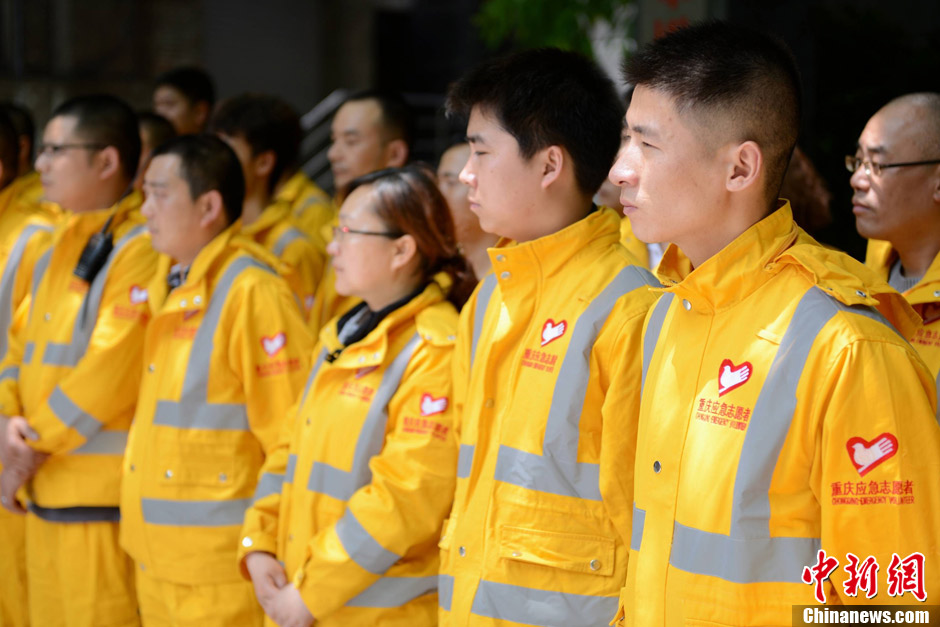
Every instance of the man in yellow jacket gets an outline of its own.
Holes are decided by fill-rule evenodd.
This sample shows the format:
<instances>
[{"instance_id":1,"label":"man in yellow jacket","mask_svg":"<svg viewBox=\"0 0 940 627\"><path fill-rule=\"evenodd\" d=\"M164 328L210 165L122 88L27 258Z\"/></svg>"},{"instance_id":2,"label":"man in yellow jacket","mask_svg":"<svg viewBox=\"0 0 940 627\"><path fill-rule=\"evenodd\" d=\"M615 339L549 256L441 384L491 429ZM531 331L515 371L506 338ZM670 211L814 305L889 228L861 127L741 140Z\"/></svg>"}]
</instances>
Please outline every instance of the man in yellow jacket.
<instances>
[{"instance_id":1,"label":"man in yellow jacket","mask_svg":"<svg viewBox=\"0 0 940 627\"><path fill-rule=\"evenodd\" d=\"M17 156L19 145L16 129L6 115L0 112L0 215L0 361L7 354L8 337L16 312L28 294L34 265L48 241L52 218L43 213L40 205L23 202L20 197L24 181L17 176ZM25 560L25 523L24 518L0 508L0 535L4 547L0 554L0 625L20 626L28 624Z\"/></svg>"},{"instance_id":2,"label":"man in yellow jacket","mask_svg":"<svg viewBox=\"0 0 940 627\"><path fill-rule=\"evenodd\" d=\"M645 241L671 241L657 272L666 288L647 318L643 340L643 387L635 465L623 464L621 478L636 482L629 565L619 618L627 625L791 625L793 605L914 603L940 595L940 436L930 373L905 339L918 319L895 291L850 257L821 247L794 223L789 204L776 198L798 133L800 114L799 78L789 50L764 34L718 22L687 27L661 38L628 61L625 79L636 87L626 118L628 140L611 172L636 236Z\"/></svg>"},{"instance_id":3,"label":"man in yellow jacket","mask_svg":"<svg viewBox=\"0 0 940 627\"><path fill-rule=\"evenodd\" d=\"M940 93L915 93L896 98L879 110L867 123L860 137L855 155L846 158L847 167L852 171L853 207L858 232L869 240L866 264L903 295L925 322L909 339L937 378L940 373Z\"/></svg>"},{"instance_id":4,"label":"man in yellow jacket","mask_svg":"<svg viewBox=\"0 0 940 627\"><path fill-rule=\"evenodd\" d=\"M147 312L140 290L152 275L156 257L136 216L140 195L122 196L132 181L138 160L139 136L134 112L117 98L101 95L75 98L57 108L45 130L37 163L47 198L71 213L53 232L52 244L36 262L24 327L14 336L0 367L0 410L3 414L0 447L4 469L0 481L3 505L12 511L24 511L18 489L26 483L26 539L30 621L36 625L138 625L131 563L118 544L118 505L121 462L138 392L140 362Z\"/></svg>"},{"instance_id":5,"label":"man in yellow jacket","mask_svg":"<svg viewBox=\"0 0 940 627\"><path fill-rule=\"evenodd\" d=\"M307 319L313 307L316 290L322 278L326 261L322 243L318 244L293 225L291 204L275 197L274 192L283 172L296 163L300 138L299 121L290 106L276 97L256 94L244 94L223 102L210 120L210 129L232 147L242 165L246 190L240 225L241 232L271 252L287 266L287 280Z\"/></svg>"},{"instance_id":6,"label":"man in yellow jacket","mask_svg":"<svg viewBox=\"0 0 940 627\"><path fill-rule=\"evenodd\" d=\"M157 148L143 184L148 197L142 208L155 249L165 255L154 279L145 289L152 316L144 346L141 391L125 458L121 496L121 543L135 561L140 612L144 625L261 625L263 612L239 574L236 553L244 512L251 504L262 462L275 444L290 406L303 387L314 343L286 284L258 256L277 263L263 248L239 234L237 224L245 188L238 159L225 143L212 136L183 136Z\"/></svg>"},{"instance_id":7,"label":"man in yellow jacket","mask_svg":"<svg viewBox=\"0 0 940 627\"><path fill-rule=\"evenodd\" d=\"M493 268L462 310L454 362L455 423L460 445L455 503L441 540L440 619L443 625L553 625L571 627L603 624L615 613L621 581L626 577L633 485L614 471L632 458L639 401L639 350L643 317L655 299L649 290L655 279L619 244L619 214L592 204L592 197L617 153L623 108L610 81L595 64L577 54L551 49L530 51L485 63L460 79L449 93L448 108L468 121L467 134L472 153L459 178L470 187L470 202L483 230L505 236L489 253Z\"/></svg>"}]
</instances>

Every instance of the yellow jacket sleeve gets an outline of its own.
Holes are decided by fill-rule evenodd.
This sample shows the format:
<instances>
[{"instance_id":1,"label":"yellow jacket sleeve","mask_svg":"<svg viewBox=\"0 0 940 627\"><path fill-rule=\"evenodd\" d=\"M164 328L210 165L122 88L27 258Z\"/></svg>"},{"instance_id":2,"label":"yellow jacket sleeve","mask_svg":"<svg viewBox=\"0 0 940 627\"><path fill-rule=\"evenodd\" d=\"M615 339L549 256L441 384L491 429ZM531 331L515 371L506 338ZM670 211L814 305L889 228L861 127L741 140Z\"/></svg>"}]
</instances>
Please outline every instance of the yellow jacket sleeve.
<instances>
[{"instance_id":1,"label":"yellow jacket sleeve","mask_svg":"<svg viewBox=\"0 0 940 627\"><path fill-rule=\"evenodd\" d=\"M825 372L818 373L824 380L813 400L813 413L821 421L810 483L816 491L821 510L821 548L840 565L831 575L829 597L837 595L843 604L870 603L915 603L910 593L897 597L887 596L886 584L893 552L902 559L917 551L926 557L926 585L930 599L940 596L940 454L940 429L936 420L932 377L919 359L914 359L908 346L886 342L856 341L839 353ZM853 553L861 563L872 555L880 567L878 574L878 594L869 600L863 591L854 597L846 595L843 584L847 577L847 553ZM864 452L880 445L886 453L880 456Z\"/></svg>"},{"instance_id":2,"label":"yellow jacket sleeve","mask_svg":"<svg viewBox=\"0 0 940 627\"><path fill-rule=\"evenodd\" d=\"M23 350L25 343L24 332L31 305L31 299L28 293L15 311L10 327L7 331L7 350L0 362L0 415L14 416L22 414L22 406L19 394L19 368L22 362Z\"/></svg>"},{"instance_id":3,"label":"yellow jacket sleeve","mask_svg":"<svg viewBox=\"0 0 940 627\"><path fill-rule=\"evenodd\" d=\"M151 247L149 238L137 236L117 253L108 274L96 318L88 347L73 369L62 378L50 396L30 419L31 426L39 433L39 440L33 444L34 448L47 453L65 453L80 446L109 423L133 413L139 391L143 345L148 312L147 303L134 304L128 299L132 286L146 285L154 272L157 256ZM63 412L82 415L74 424L82 426L80 431L63 423Z\"/></svg>"},{"instance_id":4,"label":"yellow jacket sleeve","mask_svg":"<svg viewBox=\"0 0 940 627\"><path fill-rule=\"evenodd\" d=\"M288 409L303 389L306 374L309 369L313 340L286 287L280 279L272 276L244 291L241 298L229 309L237 314L237 318L229 338L229 364L243 384L249 425L267 455L277 444Z\"/></svg>"},{"instance_id":5,"label":"yellow jacket sleeve","mask_svg":"<svg viewBox=\"0 0 940 627\"><path fill-rule=\"evenodd\" d=\"M384 449L370 461L371 482L354 493L342 518L313 537L307 549L308 558L294 578L305 604L315 617L326 617L377 580L393 564L413 550L427 550L428 545L435 546L453 498L458 445L452 430L451 385L451 361L453 345L439 347L423 341L418 347L397 391L388 405L389 425ZM437 411L430 415L422 416L422 399L429 395L437 402ZM447 398L446 408L441 409L440 398Z\"/></svg>"}]
</instances>

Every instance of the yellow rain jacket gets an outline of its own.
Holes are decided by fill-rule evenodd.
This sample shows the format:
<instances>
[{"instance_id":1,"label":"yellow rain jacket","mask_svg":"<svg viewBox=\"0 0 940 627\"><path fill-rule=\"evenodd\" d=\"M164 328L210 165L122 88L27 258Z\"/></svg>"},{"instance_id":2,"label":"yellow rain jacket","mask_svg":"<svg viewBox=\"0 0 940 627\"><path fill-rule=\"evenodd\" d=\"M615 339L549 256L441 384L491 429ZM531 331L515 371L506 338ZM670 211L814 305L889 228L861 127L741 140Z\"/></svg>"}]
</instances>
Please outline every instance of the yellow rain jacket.
<instances>
[{"instance_id":1,"label":"yellow rain jacket","mask_svg":"<svg viewBox=\"0 0 940 627\"><path fill-rule=\"evenodd\" d=\"M57 205L42 201L44 193L40 175L36 170L30 172L19 176L11 183L17 187L16 195L17 200L26 205L33 207L42 204L57 208Z\"/></svg>"},{"instance_id":2,"label":"yellow rain jacket","mask_svg":"<svg viewBox=\"0 0 940 627\"><path fill-rule=\"evenodd\" d=\"M197 256L184 283L168 293L169 260L162 257L160 269L147 289L152 316L147 332L143 358L143 380L124 464L121 498L121 545L152 578L192 585L240 581L235 556L244 513L251 502L262 463L278 441L287 410L303 387L314 342L299 314L286 284L256 257L268 255L231 227L215 238Z\"/></svg>"},{"instance_id":3,"label":"yellow rain jacket","mask_svg":"<svg viewBox=\"0 0 940 627\"><path fill-rule=\"evenodd\" d=\"M301 171L297 171L277 189L275 200L287 202L290 206L291 218L292 222L316 244L324 254L327 241L323 237L323 227L332 223L337 213L337 209L329 195L318 186Z\"/></svg>"},{"instance_id":4,"label":"yellow rain jacket","mask_svg":"<svg viewBox=\"0 0 940 627\"><path fill-rule=\"evenodd\" d=\"M289 415L291 423L279 450L266 461L255 504L246 516L240 558L255 550L275 554L321 626L378 625L413 627L435 624L437 611L438 538L453 497L457 449L452 422L451 362L458 314L434 281L422 293L384 318L365 338L345 348L332 363L324 357L340 348L335 321L321 332L315 365L302 398Z\"/></svg>"},{"instance_id":5,"label":"yellow rain jacket","mask_svg":"<svg viewBox=\"0 0 940 627\"><path fill-rule=\"evenodd\" d=\"M933 261L922 279L912 288L902 294L923 320L923 326L919 328L908 338L928 366L935 377L940 391L940 254ZM866 257L866 265L873 269L883 280L887 281L892 266L898 257L889 241L869 240Z\"/></svg>"},{"instance_id":6,"label":"yellow rain jacket","mask_svg":"<svg viewBox=\"0 0 940 627\"><path fill-rule=\"evenodd\" d=\"M255 222L249 225L244 225L239 221L241 232L271 252L287 269L284 277L302 309L304 319L308 320L313 307L318 286L323 278L325 267L325 253L305 234L293 226L290 220L290 207L286 202L275 201L265 209Z\"/></svg>"},{"instance_id":7,"label":"yellow rain jacket","mask_svg":"<svg viewBox=\"0 0 940 627\"><path fill-rule=\"evenodd\" d=\"M646 244L637 238L632 231L632 226L629 219L625 217L621 217L620 222L620 231L621 235L620 240L621 244L634 256L643 267L649 268L649 250Z\"/></svg>"},{"instance_id":8,"label":"yellow rain jacket","mask_svg":"<svg viewBox=\"0 0 940 627\"><path fill-rule=\"evenodd\" d=\"M940 430L934 417L933 380L905 338L917 325L916 315L894 290L849 256L821 247L794 223L788 202L689 274L674 271L684 255L672 245L659 268L666 291L647 317L643 342L643 389L635 468L635 502L628 576L622 598L625 625L791 625L793 605L817 605L814 585L802 582L804 567L815 566L820 548L839 562L821 591L829 603L914 603L911 593L896 598L887 595L887 574L894 551L902 559L917 551L926 556L926 584L930 599L939 597L940 553ZM868 600L864 591L853 597L844 592L850 552L862 562L872 555L880 566L877 596Z\"/></svg>"},{"instance_id":9,"label":"yellow rain jacket","mask_svg":"<svg viewBox=\"0 0 940 627\"><path fill-rule=\"evenodd\" d=\"M134 192L110 209L70 215L55 228L51 246L36 263L27 322L12 341L0 367L0 373L17 374L0 380L0 414L24 415L40 439L29 444L38 450L51 454L27 486L34 513L41 518L63 522L51 509L78 507L117 507L119 498L120 466L137 397L147 308L137 291L151 279L157 258L138 216L141 196ZM112 214L113 252L90 285L72 274L90 237L101 230ZM71 521L82 521L82 511L73 511Z\"/></svg>"},{"instance_id":10,"label":"yellow rain jacket","mask_svg":"<svg viewBox=\"0 0 940 627\"><path fill-rule=\"evenodd\" d=\"M619 244L619 215L611 209L599 209L580 221L552 235L518 245L504 240L489 251L493 272L486 276L462 311L454 370L456 410L460 450L454 508L441 540L440 619L442 625L550 625L572 627L605 624L617 610L617 597L626 573L633 496L631 476L619 470L633 458L639 391L641 329L645 315L655 299L648 286L660 284Z\"/></svg>"}]
</instances>

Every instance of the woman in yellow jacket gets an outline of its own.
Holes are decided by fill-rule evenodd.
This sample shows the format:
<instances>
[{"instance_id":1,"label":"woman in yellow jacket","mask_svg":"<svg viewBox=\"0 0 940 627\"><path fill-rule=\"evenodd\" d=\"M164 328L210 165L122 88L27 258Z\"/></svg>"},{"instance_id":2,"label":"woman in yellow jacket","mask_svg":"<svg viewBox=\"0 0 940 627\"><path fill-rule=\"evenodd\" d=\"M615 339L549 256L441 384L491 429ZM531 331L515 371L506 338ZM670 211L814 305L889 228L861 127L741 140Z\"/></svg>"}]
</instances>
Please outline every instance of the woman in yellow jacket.
<instances>
[{"instance_id":1,"label":"woman in yellow jacket","mask_svg":"<svg viewBox=\"0 0 940 627\"><path fill-rule=\"evenodd\" d=\"M339 222L328 250L333 257L338 293L360 297L365 301L323 328L306 388L291 414L283 443L263 468L255 503L247 514L241 542L241 564L268 616L280 625L332 625L373 624L413 626L437 624L438 537L453 496L458 448L451 426L451 361L459 307L473 288L474 278L458 251L446 202L428 176L414 167L374 172L355 181L339 213ZM443 271L453 281L447 295L432 277Z\"/></svg>"}]
</instances>

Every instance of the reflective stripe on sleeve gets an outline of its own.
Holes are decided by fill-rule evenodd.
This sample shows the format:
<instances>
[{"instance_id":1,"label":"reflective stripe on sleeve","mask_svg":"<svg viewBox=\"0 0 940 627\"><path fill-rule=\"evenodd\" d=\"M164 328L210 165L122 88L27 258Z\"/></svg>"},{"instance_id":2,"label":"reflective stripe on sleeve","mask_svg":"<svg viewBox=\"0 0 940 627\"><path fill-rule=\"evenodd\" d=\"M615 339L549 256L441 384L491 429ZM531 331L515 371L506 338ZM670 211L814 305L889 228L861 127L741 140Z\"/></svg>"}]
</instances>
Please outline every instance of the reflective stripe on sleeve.
<instances>
[{"instance_id":1,"label":"reflective stripe on sleeve","mask_svg":"<svg viewBox=\"0 0 940 627\"><path fill-rule=\"evenodd\" d=\"M477 296L476 305L474 311L473 331L471 345L470 364L472 368L476 353L478 340L482 332L482 328L489 303L493 292L496 286L496 279L494 273L489 273L484 279Z\"/></svg>"},{"instance_id":2,"label":"reflective stripe on sleeve","mask_svg":"<svg viewBox=\"0 0 940 627\"><path fill-rule=\"evenodd\" d=\"M471 471L475 447L474 445L460 444L457 468L457 478L465 478L469 477Z\"/></svg>"},{"instance_id":3,"label":"reflective stripe on sleeve","mask_svg":"<svg viewBox=\"0 0 940 627\"><path fill-rule=\"evenodd\" d=\"M19 374L19 366L10 366L0 371L0 381L9 379L18 380Z\"/></svg>"},{"instance_id":4,"label":"reflective stripe on sleeve","mask_svg":"<svg viewBox=\"0 0 940 627\"><path fill-rule=\"evenodd\" d=\"M346 603L346 607L391 608L397 608L423 595L434 592L438 584L438 576L431 576L421 577L383 577Z\"/></svg>"},{"instance_id":5,"label":"reflective stripe on sleeve","mask_svg":"<svg viewBox=\"0 0 940 627\"><path fill-rule=\"evenodd\" d=\"M280 493L284 482L284 475L266 472L262 474L256 488L252 502L256 502L268 496Z\"/></svg>"},{"instance_id":6,"label":"reflective stripe on sleeve","mask_svg":"<svg viewBox=\"0 0 940 627\"><path fill-rule=\"evenodd\" d=\"M272 249L273 254L278 257L281 257L288 246L293 242L299 239L307 239L303 233L294 227L289 227L277 240Z\"/></svg>"},{"instance_id":7,"label":"reflective stripe on sleeve","mask_svg":"<svg viewBox=\"0 0 940 627\"><path fill-rule=\"evenodd\" d=\"M659 299L652 310L643 339L641 393L645 386L645 382L649 366L651 362L654 351L662 330L666 315L674 299L674 293L665 293Z\"/></svg>"},{"instance_id":8,"label":"reflective stripe on sleeve","mask_svg":"<svg viewBox=\"0 0 940 627\"><path fill-rule=\"evenodd\" d=\"M144 521L150 524L173 526L213 527L239 525L243 522L245 510L252 504L252 499L237 499L217 501L186 501L143 498L141 504Z\"/></svg>"},{"instance_id":9,"label":"reflective stripe on sleeve","mask_svg":"<svg viewBox=\"0 0 940 627\"><path fill-rule=\"evenodd\" d=\"M645 510L639 509L634 502L633 508L632 525L630 548L635 551L639 551L641 548L644 526L645 526Z\"/></svg>"},{"instance_id":10,"label":"reflective stripe on sleeve","mask_svg":"<svg viewBox=\"0 0 940 627\"><path fill-rule=\"evenodd\" d=\"M368 572L378 575L382 575L402 557L386 549L377 542L355 517L351 510L347 509L342 518L336 523L335 530L340 541L345 551L355 563Z\"/></svg>"},{"instance_id":11,"label":"reflective stripe on sleeve","mask_svg":"<svg viewBox=\"0 0 940 627\"><path fill-rule=\"evenodd\" d=\"M454 576L441 573L438 576L438 580L437 584L438 588L438 601L439 607L446 611L450 611L451 607L454 588Z\"/></svg>"},{"instance_id":12,"label":"reflective stripe on sleeve","mask_svg":"<svg viewBox=\"0 0 940 627\"><path fill-rule=\"evenodd\" d=\"M328 495L342 501L348 501L356 490L371 482L370 460L381 451L385 441L387 421L387 405L398 389L405 370L420 340L419 334L415 334L395 357L386 369L376 392L371 402L357 440L351 469L347 471L316 461L311 468L307 485L310 491Z\"/></svg>"},{"instance_id":13,"label":"reflective stripe on sleeve","mask_svg":"<svg viewBox=\"0 0 940 627\"><path fill-rule=\"evenodd\" d=\"M51 394L48 400L49 408L62 424L75 430L88 440L99 432L103 425L99 420L87 413L79 407L57 386Z\"/></svg>"},{"instance_id":14,"label":"reflective stripe on sleeve","mask_svg":"<svg viewBox=\"0 0 940 627\"><path fill-rule=\"evenodd\" d=\"M25 366L31 363L33 355L35 351L35 346L34 342L29 341L25 343L22 361Z\"/></svg>"},{"instance_id":15,"label":"reflective stripe on sleeve","mask_svg":"<svg viewBox=\"0 0 940 627\"><path fill-rule=\"evenodd\" d=\"M24 227L10 251L0 279L0 360L5 356L8 348L8 333L14 314L13 294L16 280L16 276L22 262L22 258L29 240L38 232L48 232L53 229L49 226L38 224L30 224Z\"/></svg>"},{"instance_id":16,"label":"reflective stripe on sleeve","mask_svg":"<svg viewBox=\"0 0 940 627\"><path fill-rule=\"evenodd\" d=\"M126 449L128 440L128 431L102 430L97 433L82 446L72 451L71 454L78 455L123 455Z\"/></svg>"},{"instance_id":17,"label":"reflective stripe on sleeve","mask_svg":"<svg viewBox=\"0 0 940 627\"><path fill-rule=\"evenodd\" d=\"M532 588L483 580L478 585L471 609L471 614L495 619L545 627L593 627L607 624L618 610L618 597L591 596Z\"/></svg>"},{"instance_id":18,"label":"reflective stripe on sleeve","mask_svg":"<svg viewBox=\"0 0 940 627\"><path fill-rule=\"evenodd\" d=\"M297 461L297 457L296 454L289 454L286 468L284 478L284 483L292 483L294 478Z\"/></svg>"}]
</instances>

